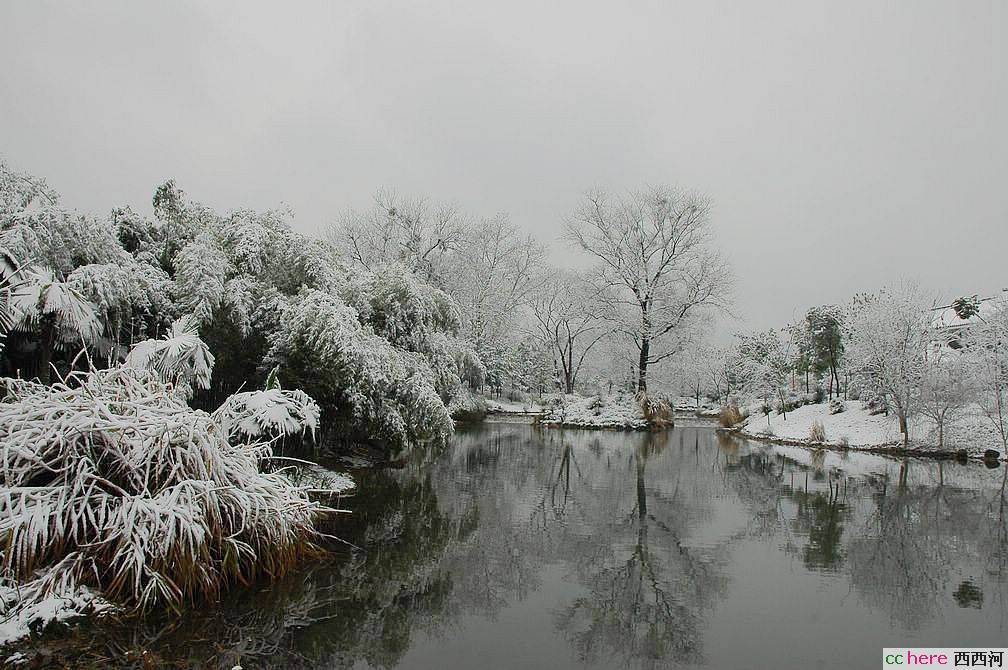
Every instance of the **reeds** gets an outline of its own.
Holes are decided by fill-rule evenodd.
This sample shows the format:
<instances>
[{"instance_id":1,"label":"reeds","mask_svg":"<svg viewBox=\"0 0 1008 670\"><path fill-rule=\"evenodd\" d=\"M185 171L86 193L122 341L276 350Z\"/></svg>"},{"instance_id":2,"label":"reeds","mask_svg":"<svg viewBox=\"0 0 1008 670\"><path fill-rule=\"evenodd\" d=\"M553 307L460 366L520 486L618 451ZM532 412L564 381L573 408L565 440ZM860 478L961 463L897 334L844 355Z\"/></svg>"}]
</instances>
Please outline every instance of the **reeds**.
<instances>
[{"instance_id":1,"label":"reeds","mask_svg":"<svg viewBox=\"0 0 1008 670\"><path fill-rule=\"evenodd\" d=\"M230 445L225 432L208 413L192 409L150 372L126 367L72 375L52 386L6 378L6 398L0 405L0 563L7 577L27 586L34 597L83 586L96 587L108 600L145 609L158 604L177 608L186 603L215 598L229 586L282 575L303 558L317 552L315 518L329 510L310 500L305 489L292 484L282 473L262 474L258 461L269 453L269 443Z\"/></svg>"}]
</instances>

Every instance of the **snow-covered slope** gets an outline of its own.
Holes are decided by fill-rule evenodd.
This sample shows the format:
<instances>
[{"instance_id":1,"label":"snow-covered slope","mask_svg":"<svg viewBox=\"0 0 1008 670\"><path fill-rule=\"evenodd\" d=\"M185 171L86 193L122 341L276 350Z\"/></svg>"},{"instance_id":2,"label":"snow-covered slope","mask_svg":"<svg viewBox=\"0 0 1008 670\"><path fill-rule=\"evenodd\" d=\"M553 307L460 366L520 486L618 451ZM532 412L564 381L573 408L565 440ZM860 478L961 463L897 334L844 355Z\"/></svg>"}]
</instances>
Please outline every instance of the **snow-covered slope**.
<instances>
[{"instance_id":1,"label":"snow-covered slope","mask_svg":"<svg viewBox=\"0 0 1008 670\"><path fill-rule=\"evenodd\" d=\"M853 447L869 447L894 444L900 441L900 435L894 415L870 415L858 401L847 401L843 412L831 416L828 403L805 405L783 415L773 412L767 416L755 411L744 423L743 432L758 437L770 436L788 440L813 443L810 433L814 422L820 422L825 430L825 444L848 444Z\"/></svg>"}]
</instances>

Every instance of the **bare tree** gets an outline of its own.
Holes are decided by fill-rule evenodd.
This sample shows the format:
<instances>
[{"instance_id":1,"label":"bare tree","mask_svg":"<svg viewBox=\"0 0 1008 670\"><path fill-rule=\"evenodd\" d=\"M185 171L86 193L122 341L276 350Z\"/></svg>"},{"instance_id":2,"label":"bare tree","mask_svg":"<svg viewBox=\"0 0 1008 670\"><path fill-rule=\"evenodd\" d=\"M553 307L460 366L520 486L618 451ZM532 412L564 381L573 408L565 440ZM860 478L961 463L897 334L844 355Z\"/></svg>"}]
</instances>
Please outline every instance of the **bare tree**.
<instances>
[{"instance_id":1,"label":"bare tree","mask_svg":"<svg viewBox=\"0 0 1008 670\"><path fill-rule=\"evenodd\" d=\"M446 255L458 249L472 223L468 217L452 206L444 204L433 205L423 198L406 198L392 191L380 191L375 195L372 207L364 211L352 210L344 214L330 233L330 239L352 261L369 270L391 261L398 261L429 281L440 286L444 271L443 261Z\"/></svg>"},{"instance_id":2,"label":"bare tree","mask_svg":"<svg viewBox=\"0 0 1008 670\"><path fill-rule=\"evenodd\" d=\"M590 351L612 331L613 322L611 305L606 301L600 299L597 288L588 283L585 277L573 272L555 271L550 273L528 300L538 335L552 350L565 392L569 394L574 392L576 380Z\"/></svg>"},{"instance_id":3,"label":"bare tree","mask_svg":"<svg viewBox=\"0 0 1008 670\"><path fill-rule=\"evenodd\" d=\"M954 349L941 342L934 342L927 351L924 371L921 382L921 413L935 423L938 449L944 448L946 430L973 399L974 391L974 380L968 368L968 360L964 353Z\"/></svg>"},{"instance_id":4,"label":"bare tree","mask_svg":"<svg viewBox=\"0 0 1008 670\"><path fill-rule=\"evenodd\" d=\"M573 242L600 261L599 273L605 284L618 290L617 303L633 313L632 322L624 328L636 346L638 362L638 391L646 391L648 366L668 358L681 350L682 341L676 338L689 323L710 307L721 308L725 306L731 281L728 266L711 246L709 230L709 203L700 195L663 186L629 192L624 197L612 198L601 192L592 192L567 221L568 236Z\"/></svg>"},{"instance_id":5,"label":"bare tree","mask_svg":"<svg viewBox=\"0 0 1008 670\"><path fill-rule=\"evenodd\" d=\"M542 246L531 236L523 233L511 223L506 215L501 214L472 224L451 259L449 275L445 278L446 290L454 296L462 309L465 330L468 337L478 348L484 344L501 338L511 326L516 311L536 284L544 254Z\"/></svg>"}]
</instances>

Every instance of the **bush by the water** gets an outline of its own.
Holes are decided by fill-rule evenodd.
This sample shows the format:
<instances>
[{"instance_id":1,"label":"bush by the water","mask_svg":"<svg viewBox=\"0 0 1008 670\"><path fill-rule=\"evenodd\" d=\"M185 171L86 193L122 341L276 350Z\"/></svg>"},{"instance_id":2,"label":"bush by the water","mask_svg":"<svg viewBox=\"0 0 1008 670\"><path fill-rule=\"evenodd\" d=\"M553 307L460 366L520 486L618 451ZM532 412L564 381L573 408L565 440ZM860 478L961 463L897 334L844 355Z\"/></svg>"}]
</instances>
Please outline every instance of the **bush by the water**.
<instances>
[{"instance_id":1,"label":"bush by the water","mask_svg":"<svg viewBox=\"0 0 1008 670\"><path fill-rule=\"evenodd\" d=\"M144 609L160 603L176 608L189 602L215 598L233 584L247 584L261 576L279 577L304 558L317 552L314 521L328 510L309 499L306 489L291 484L284 475L260 472L260 459L269 455L269 443L233 445L212 416L189 408L171 388L143 369L119 368L89 373L77 373L52 386L11 379L4 380L6 396L0 407L3 448L0 452L0 564L7 576L18 581L23 605L51 594L91 587L113 602Z\"/></svg>"},{"instance_id":2,"label":"bush by the water","mask_svg":"<svg viewBox=\"0 0 1008 670\"><path fill-rule=\"evenodd\" d=\"M826 434L824 426L821 421L813 421L809 429L809 441L816 443L822 443L826 441Z\"/></svg>"},{"instance_id":3,"label":"bush by the water","mask_svg":"<svg viewBox=\"0 0 1008 670\"><path fill-rule=\"evenodd\" d=\"M718 417L719 423L722 427L729 428L736 426L744 420L744 418L738 407L732 405L722 407Z\"/></svg>"},{"instance_id":4,"label":"bush by the water","mask_svg":"<svg viewBox=\"0 0 1008 670\"><path fill-rule=\"evenodd\" d=\"M674 415L675 403L673 399L665 394L655 393L639 392L636 397L637 402L639 403L644 416L653 426L661 428L674 425Z\"/></svg>"}]
</instances>

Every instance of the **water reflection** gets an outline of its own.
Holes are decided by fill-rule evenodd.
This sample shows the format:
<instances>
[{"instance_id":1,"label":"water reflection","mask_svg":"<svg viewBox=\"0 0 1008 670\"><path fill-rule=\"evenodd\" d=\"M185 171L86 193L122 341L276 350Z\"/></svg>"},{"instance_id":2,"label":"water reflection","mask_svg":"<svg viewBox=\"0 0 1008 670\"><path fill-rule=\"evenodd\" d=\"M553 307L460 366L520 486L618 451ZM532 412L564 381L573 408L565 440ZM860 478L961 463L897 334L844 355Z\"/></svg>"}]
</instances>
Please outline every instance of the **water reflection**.
<instances>
[{"instance_id":1,"label":"water reflection","mask_svg":"<svg viewBox=\"0 0 1008 670\"><path fill-rule=\"evenodd\" d=\"M282 584L261 587L217 607L176 620L133 622L80 634L81 645L51 645L40 664L177 667L319 668L464 666L513 667L516 659L495 657L496 649L525 649L541 665L614 667L725 666L744 658L757 666L801 667L839 640L874 664L877 647L921 637L932 646L994 644L1006 636L1006 471L738 442L713 430L682 428L666 433L614 433L550 430L515 424L492 424L462 432L433 462L362 474L360 493L350 502L355 514L327 529L360 547Z\"/></svg>"}]
</instances>

